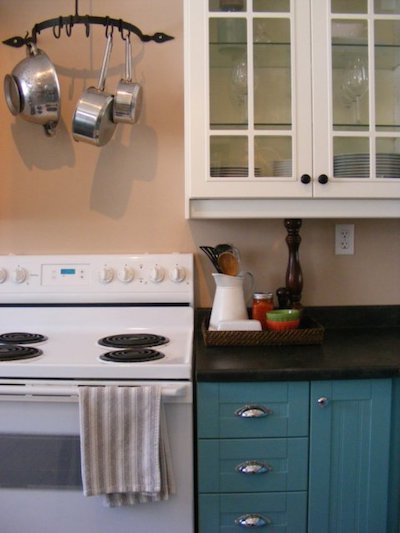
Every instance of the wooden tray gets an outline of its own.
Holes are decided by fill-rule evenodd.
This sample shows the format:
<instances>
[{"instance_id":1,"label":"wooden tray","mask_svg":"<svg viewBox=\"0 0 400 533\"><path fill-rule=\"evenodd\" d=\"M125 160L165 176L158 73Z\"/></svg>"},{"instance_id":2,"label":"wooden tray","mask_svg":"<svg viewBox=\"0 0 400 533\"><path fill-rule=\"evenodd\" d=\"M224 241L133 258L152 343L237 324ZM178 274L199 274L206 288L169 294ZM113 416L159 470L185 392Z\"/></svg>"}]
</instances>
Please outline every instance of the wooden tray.
<instances>
[{"instance_id":1,"label":"wooden tray","mask_svg":"<svg viewBox=\"0 0 400 533\"><path fill-rule=\"evenodd\" d=\"M280 331L271 330L255 331L211 331L208 329L209 325L209 318L203 320L202 327L202 332L204 341L206 346L247 346L270 345L299 345L322 344L324 336L324 329L319 323L312 319L306 316L301 319L300 328Z\"/></svg>"}]
</instances>

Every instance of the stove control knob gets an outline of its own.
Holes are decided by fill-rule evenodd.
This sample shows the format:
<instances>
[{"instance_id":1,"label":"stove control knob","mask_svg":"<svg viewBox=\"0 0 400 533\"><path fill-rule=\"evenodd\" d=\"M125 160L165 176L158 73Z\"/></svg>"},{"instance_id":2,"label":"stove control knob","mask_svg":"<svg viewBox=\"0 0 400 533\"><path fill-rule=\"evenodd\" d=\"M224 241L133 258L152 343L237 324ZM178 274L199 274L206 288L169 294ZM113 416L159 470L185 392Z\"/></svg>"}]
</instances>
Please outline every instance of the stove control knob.
<instances>
[{"instance_id":1,"label":"stove control knob","mask_svg":"<svg viewBox=\"0 0 400 533\"><path fill-rule=\"evenodd\" d=\"M134 277L134 270L131 268L125 265L118 272L117 276L119 281L123 282L124 283L128 283L132 281Z\"/></svg>"},{"instance_id":2,"label":"stove control knob","mask_svg":"<svg viewBox=\"0 0 400 533\"><path fill-rule=\"evenodd\" d=\"M4 268L0 268L0 283L4 283L6 281L7 277L7 272Z\"/></svg>"},{"instance_id":3,"label":"stove control knob","mask_svg":"<svg viewBox=\"0 0 400 533\"><path fill-rule=\"evenodd\" d=\"M186 274L184 267L178 265L171 269L171 270L169 274L170 280L176 283L180 283L185 280Z\"/></svg>"},{"instance_id":4,"label":"stove control knob","mask_svg":"<svg viewBox=\"0 0 400 533\"><path fill-rule=\"evenodd\" d=\"M105 266L99 270L98 275L98 279L101 283L106 284L110 283L113 280L114 276L114 270L110 267Z\"/></svg>"},{"instance_id":5,"label":"stove control knob","mask_svg":"<svg viewBox=\"0 0 400 533\"><path fill-rule=\"evenodd\" d=\"M160 283L164 278L164 271L161 266L156 265L151 269L149 277L151 282L156 283Z\"/></svg>"},{"instance_id":6,"label":"stove control knob","mask_svg":"<svg viewBox=\"0 0 400 533\"><path fill-rule=\"evenodd\" d=\"M27 271L24 267L18 266L17 266L13 272L11 277L12 281L18 284L22 283L26 280L28 276L28 272Z\"/></svg>"}]
</instances>

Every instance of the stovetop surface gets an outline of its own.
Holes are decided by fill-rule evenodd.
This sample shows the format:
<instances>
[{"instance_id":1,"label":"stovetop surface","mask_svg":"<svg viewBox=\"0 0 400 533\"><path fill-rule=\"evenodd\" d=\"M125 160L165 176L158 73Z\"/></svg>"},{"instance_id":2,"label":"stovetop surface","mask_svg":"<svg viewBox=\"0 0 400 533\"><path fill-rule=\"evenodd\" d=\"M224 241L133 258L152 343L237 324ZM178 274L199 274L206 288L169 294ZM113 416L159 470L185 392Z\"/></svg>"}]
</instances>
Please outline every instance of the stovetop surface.
<instances>
[{"instance_id":1,"label":"stovetop surface","mask_svg":"<svg viewBox=\"0 0 400 533\"><path fill-rule=\"evenodd\" d=\"M193 327L193 309L189 307L56 307L0 307L0 334L12 332L25 332L41 334L47 337L45 341L29 345L39 348L44 354L27 360L0 361L0 378L56 378L151 379L191 379ZM128 363L105 362L99 359L100 355L114 349L102 346L98 342L103 336L145 332L163 336L169 339L167 343L154 348L166 356L156 361Z\"/></svg>"}]
</instances>

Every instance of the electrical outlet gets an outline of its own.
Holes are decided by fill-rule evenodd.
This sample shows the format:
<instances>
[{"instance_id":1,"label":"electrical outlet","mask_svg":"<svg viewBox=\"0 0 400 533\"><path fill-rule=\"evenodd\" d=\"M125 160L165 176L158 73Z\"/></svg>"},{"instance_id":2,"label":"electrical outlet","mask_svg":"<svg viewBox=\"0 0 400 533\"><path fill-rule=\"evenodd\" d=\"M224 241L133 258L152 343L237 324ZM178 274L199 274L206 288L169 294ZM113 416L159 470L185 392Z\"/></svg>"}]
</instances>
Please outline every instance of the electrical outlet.
<instances>
[{"instance_id":1,"label":"electrical outlet","mask_svg":"<svg viewBox=\"0 0 400 533\"><path fill-rule=\"evenodd\" d=\"M335 255L354 255L354 224L335 224Z\"/></svg>"}]
</instances>

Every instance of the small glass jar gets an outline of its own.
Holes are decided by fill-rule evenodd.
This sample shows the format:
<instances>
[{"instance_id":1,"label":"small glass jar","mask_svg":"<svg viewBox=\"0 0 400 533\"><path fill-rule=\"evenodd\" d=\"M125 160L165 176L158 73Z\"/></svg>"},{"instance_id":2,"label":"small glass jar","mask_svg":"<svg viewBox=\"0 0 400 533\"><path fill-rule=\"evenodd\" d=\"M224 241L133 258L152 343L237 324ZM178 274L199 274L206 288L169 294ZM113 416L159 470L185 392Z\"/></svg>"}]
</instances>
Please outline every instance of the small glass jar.
<instances>
[{"instance_id":1,"label":"small glass jar","mask_svg":"<svg viewBox=\"0 0 400 533\"><path fill-rule=\"evenodd\" d=\"M266 320L266 313L269 311L274 309L273 297L273 293L269 292L257 292L253 294L252 313L252 318L256 320L260 321L263 329L267 329Z\"/></svg>"}]
</instances>

